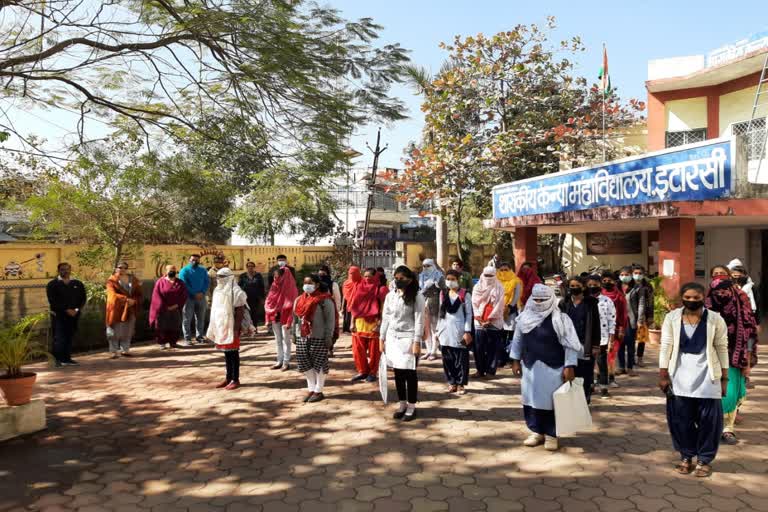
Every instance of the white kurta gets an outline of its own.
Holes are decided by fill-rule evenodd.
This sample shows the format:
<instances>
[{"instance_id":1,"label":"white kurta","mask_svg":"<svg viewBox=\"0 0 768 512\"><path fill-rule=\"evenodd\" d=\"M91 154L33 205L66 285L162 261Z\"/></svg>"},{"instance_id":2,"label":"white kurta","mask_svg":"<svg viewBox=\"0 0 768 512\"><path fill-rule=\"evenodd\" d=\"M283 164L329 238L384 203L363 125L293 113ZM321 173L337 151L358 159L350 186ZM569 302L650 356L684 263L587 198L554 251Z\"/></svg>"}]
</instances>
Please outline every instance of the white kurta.
<instances>
[{"instance_id":1,"label":"white kurta","mask_svg":"<svg viewBox=\"0 0 768 512\"><path fill-rule=\"evenodd\" d=\"M385 354L388 366L398 369L416 369L417 358L413 353L413 343L420 343L423 336L424 324L423 318L425 307L425 300L422 294L418 293L413 304L406 304L400 292L396 291L387 295L384 303L380 333L381 338L384 342Z\"/></svg>"},{"instance_id":2,"label":"white kurta","mask_svg":"<svg viewBox=\"0 0 768 512\"><path fill-rule=\"evenodd\" d=\"M719 381L713 381L710 376L707 360L706 346L702 351L698 354L680 352L674 374L672 378L672 386L673 392L676 396L696 398L721 399L721 386ZM693 336L696 327L685 324L684 329L689 337Z\"/></svg>"},{"instance_id":3,"label":"white kurta","mask_svg":"<svg viewBox=\"0 0 768 512\"><path fill-rule=\"evenodd\" d=\"M436 329L440 345L457 348L467 348L462 342L464 334L472 331L473 314L471 300L471 295L467 292L463 306L458 309L455 313L446 313L445 317L440 319ZM459 300L458 295L452 302Z\"/></svg>"}]
</instances>

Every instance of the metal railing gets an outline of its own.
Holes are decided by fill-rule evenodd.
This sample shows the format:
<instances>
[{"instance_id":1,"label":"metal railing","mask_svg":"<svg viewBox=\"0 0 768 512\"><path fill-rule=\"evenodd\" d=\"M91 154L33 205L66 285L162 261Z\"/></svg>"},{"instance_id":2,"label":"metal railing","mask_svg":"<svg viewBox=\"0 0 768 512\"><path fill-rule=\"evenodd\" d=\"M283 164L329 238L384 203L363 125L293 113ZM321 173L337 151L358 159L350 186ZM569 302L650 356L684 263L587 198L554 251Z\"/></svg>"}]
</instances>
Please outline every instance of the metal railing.
<instances>
[{"instance_id":1,"label":"metal railing","mask_svg":"<svg viewBox=\"0 0 768 512\"><path fill-rule=\"evenodd\" d=\"M763 142L766 136L766 118L759 118L752 121L752 128L750 132L750 121L746 121L732 124L732 135L737 136L742 136L746 139L747 153L748 160L760 160L760 150L766 148Z\"/></svg>"}]
</instances>

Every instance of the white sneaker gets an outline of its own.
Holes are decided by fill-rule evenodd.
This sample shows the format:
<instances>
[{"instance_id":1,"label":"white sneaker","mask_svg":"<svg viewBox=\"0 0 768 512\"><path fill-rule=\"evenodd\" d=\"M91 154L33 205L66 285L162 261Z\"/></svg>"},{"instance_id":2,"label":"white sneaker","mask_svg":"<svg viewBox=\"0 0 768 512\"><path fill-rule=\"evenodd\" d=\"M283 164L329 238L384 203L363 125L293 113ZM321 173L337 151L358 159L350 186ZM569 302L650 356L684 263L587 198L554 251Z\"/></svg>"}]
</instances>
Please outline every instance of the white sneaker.
<instances>
[{"instance_id":1,"label":"white sneaker","mask_svg":"<svg viewBox=\"0 0 768 512\"><path fill-rule=\"evenodd\" d=\"M609 384L609 385L614 388L620 388L621 386L615 381L614 381Z\"/></svg>"},{"instance_id":2,"label":"white sneaker","mask_svg":"<svg viewBox=\"0 0 768 512\"><path fill-rule=\"evenodd\" d=\"M546 436L544 443L544 448L549 451L557 451L559 447L558 437L554 437Z\"/></svg>"},{"instance_id":3,"label":"white sneaker","mask_svg":"<svg viewBox=\"0 0 768 512\"><path fill-rule=\"evenodd\" d=\"M537 433L531 433L528 437L523 443L523 445L529 447L533 447L538 446L545 442L545 436Z\"/></svg>"},{"instance_id":4,"label":"white sneaker","mask_svg":"<svg viewBox=\"0 0 768 512\"><path fill-rule=\"evenodd\" d=\"M178 346L183 347L190 347L192 346L192 342L189 340L183 340L178 343Z\"/></svg>"}]
</instances>

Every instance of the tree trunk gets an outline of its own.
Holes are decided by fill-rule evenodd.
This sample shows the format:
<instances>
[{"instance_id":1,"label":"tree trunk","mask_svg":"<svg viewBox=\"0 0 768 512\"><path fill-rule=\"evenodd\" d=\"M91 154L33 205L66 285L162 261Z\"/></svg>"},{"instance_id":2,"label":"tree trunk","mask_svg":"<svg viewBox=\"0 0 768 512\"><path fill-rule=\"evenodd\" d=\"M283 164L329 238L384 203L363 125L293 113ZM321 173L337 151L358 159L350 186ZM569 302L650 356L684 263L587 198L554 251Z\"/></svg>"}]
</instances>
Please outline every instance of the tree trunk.
<instances>
[{"instance_id":1,"label":"tree trunk","mask_svg":"<svg viewBox=\"0 0 768 512\"><path fill-rule=\"evenodd\" d=\"M456 225L456 238L457 258L463 262L466 269L467 265L464 256L464 252L462 246L462 222L463 200L463 194L459 193L458 206L456 213L454 217Z\"/></svg>"},{"instance_id":2,"label":"tree trunk","mask_svg":"<svg viewBox=\"0 0 768 512\"><path fill-rule=\"evenodd\" d=\"M440 215L436 217L436 251L437 255L436 257L437 263L442 269L446 270L449 268L448 255L448 230L447 221L445 215Z\"/></svg>"},{"instance_id":3,"label":"tree trunk","mask_svg":"<svg viewBox=\"0 0 768 512\"><path fill-rule=\"evenodd\" d=\"M121 260L123 246L123 242L117 242L113 248L114 250L114 262L112 270L113 270L117 267Z\"/></svg>"}]
</instances>

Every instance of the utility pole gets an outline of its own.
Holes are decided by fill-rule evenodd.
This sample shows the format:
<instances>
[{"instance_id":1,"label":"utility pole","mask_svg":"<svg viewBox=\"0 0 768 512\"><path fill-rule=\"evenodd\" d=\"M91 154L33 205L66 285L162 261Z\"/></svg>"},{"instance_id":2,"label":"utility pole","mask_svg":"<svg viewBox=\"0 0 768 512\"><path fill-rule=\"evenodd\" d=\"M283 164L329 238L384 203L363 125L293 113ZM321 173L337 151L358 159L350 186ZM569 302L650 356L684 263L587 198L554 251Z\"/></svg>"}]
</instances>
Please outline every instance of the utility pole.
<instances>
[{"instance_id":1,"label":"utility pole","mask_svg":"<svg viewBox=\"0 0 768 512\"><path fill-rule=\"evenodd\" d=\"M366 142L366 146L372 153L374 155L370 181L368 186L369 192L363 234L360 248L365 249L366 240L368 235L371 211L374 204L374 196L375 184L377 173L379 156L389 147L386 144L384 148L380 148L381 130L379 127L377 135L376 146L373 150Z\"/></svg>"}]
</instances>

